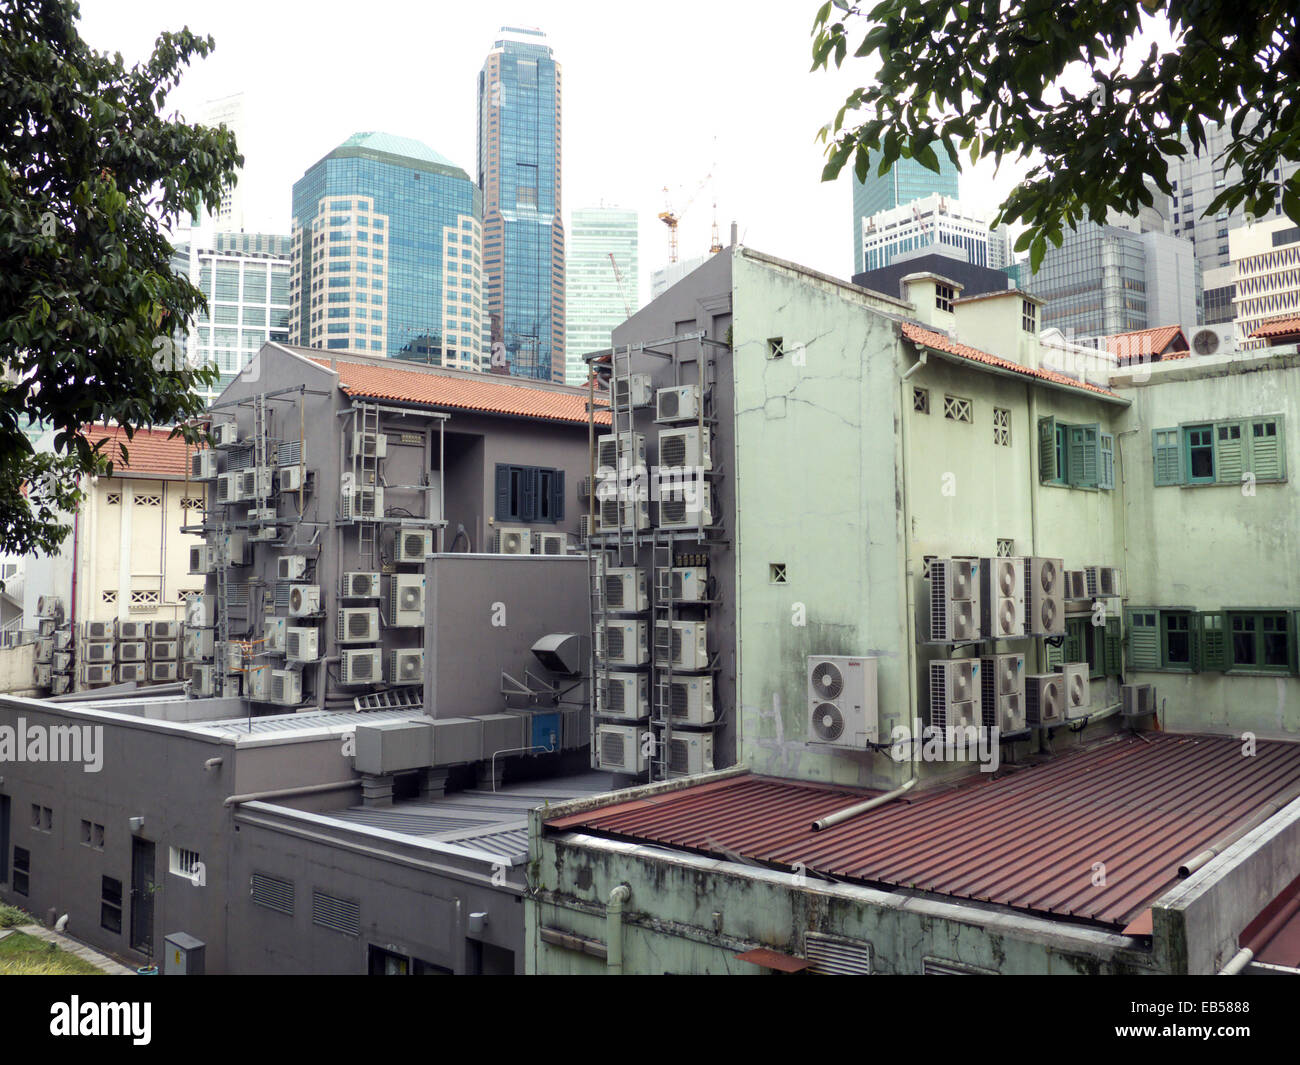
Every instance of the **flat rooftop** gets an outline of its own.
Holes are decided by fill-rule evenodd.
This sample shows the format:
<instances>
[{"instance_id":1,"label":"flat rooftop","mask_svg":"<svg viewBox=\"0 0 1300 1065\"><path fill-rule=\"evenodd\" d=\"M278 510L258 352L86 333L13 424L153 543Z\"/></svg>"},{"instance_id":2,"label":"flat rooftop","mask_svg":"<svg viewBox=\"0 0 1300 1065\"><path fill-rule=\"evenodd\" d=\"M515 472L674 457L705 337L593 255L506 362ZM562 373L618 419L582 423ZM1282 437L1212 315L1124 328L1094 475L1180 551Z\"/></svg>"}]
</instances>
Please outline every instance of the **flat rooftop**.
<instances>
[{"instance_id":1,"label":"flat rooftop","mask_svg":"<svg viewBox=\"0 0 1300 1065\"><path fill-rule=\"evenodd\" d=\"M811 822L879 792L742 774L680 790L640 796L545 822L546 832L577 831L613 839L666 846L722 859L804 871L868 886L919 891L1122 928L1179 880L1178 867L1218 838L1244 826L1300 783L1300 742L1257 741L1255 756L1244 756L1240 738L1158 733L1125 736L1021 766L995 779L972 777L958 784L915 792L818 833ZM1104 863L1105 883L1095 883L1095 867Z\"/></svg>"}]
</instances>

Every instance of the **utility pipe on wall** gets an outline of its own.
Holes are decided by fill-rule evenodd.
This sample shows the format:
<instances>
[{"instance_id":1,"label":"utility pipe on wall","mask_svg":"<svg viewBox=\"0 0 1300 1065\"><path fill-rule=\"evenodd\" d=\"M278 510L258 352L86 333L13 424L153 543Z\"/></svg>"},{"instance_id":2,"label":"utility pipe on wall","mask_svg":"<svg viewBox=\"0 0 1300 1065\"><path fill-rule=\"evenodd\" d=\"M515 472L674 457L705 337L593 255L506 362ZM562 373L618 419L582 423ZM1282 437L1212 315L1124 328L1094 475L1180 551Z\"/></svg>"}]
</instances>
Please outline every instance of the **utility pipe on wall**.
<instances>
[{"instance_id":1,"label":"utility pipe on wall","mask_svg":"<svg viewBox=\"0 0 1300 1065\"><path fill-rule=\"evenodd\" d=\"M812 823L812 829L817 832L833 826L884 804L891 802L910 790L916 783L916 777L914 776L901 786L889 792L830 814Z\"/></svg>"},{"instance_id":2,"label":"utility pipe on wall","mask_svg":"<svg viewBox=\"0 0 1300 1065\"><path fill-rule=\"evenodd\" d=\"M607 930L606 934L607 950L607 967L610 975L621 975L623 954L622 931L622 917L623 905L630 897L630 887L626 884L620 884L611 891L608 897L606 908Z\"/></svg>"}]
</instances>

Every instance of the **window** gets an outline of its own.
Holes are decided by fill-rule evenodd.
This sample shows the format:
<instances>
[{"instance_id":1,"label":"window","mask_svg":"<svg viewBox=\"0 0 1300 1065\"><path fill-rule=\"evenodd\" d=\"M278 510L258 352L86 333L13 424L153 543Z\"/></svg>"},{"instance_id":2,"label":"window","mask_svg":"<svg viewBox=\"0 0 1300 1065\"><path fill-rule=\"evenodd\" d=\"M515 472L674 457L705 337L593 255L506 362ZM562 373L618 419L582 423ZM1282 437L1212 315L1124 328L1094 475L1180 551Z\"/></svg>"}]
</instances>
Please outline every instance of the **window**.
<instances>
[{"instance_id":1,"label":"window","mask_svg":"<svg viewBox=\"0 0 1300 1065\"><path fill-rule=\"evenodd\" d=\"M1243 669L1251 671L1286 673L1293 671L1292 656L1289 648L1292 617L1284 610L1253 613L1231 612L1227 613L1228 631L1229 669Z\"/></svg>"},{"instance_id":2,"label":"window","mask_svg":"<svg viewBox=\"0 0 1300 1065\"><path fill-rule=\"evenodd\" d=\"M1230 420L1157 429L1153 430L1153 477L1155 486L1180 485L1240 484L1247 474L1259 482L1286 481L1284 423L1282 415L1271 415L1266 417Z\"/></svg>"},{"instance_id":3,"label":"window","mask_svg":"<svg viewBox=\"0 0 1300 1065\"><path fill-rule=\"evenodd\" d=\"M1011 410L993 407L993 416L994 444L1007 447L1011 446L1010 420Z\"/></svg>"},{"instance_id":4,"label":"window","mask_svg":"<svg viewBox=\"0 0 1300 1065\"><path fill-rule=\"evenodd\" d=\"M31 826L33 830L48 833L52 831L53 814L52 809L38 804L31 804Z\"/></svg>"},{"instance_id":5,"label":"window","mask_svg":"<svg viewBox=\"0 0 1300 1065\"><path fill-rule=\"evenodd\" d=\"M929 390L922 388L914 387L913 392L913 399L914 411L923 414L928 414L930 411Z\"/></svg>"},{"instance_id":6,"label":"window","mask_svg":"<svg viewBox=\"0 0 1300 1065\"><path fill-rule=\"evenodd\" d=\"M1037 333L1037 306L1032 302L1028 300L1022 300L1022 327L1026 332L1033 333Z\"/></svg>"},{"instance_id":7,"label":"window","mask_svg":"<svg viewBox=\"0 0 1300 1065\"><path fill-rule=\"evenodd\" d=\"M943 311L952 312L953 308L954 290L952 286L941 284L936 284L936 308Z\"/></svg>"},{"instance_id":8,"label":"window","mask_svg":"<svg viewBox=\"0 0 1300 1065\"><path fill-rule=\"evenodd\" d=\"M556 523L564 520L565 475L563 470L535 467L497 464L495 477L496 493L495 518L499 521L537 522Z\"/></svg>"},{"instance_id":9,"label":"window","mask_svg":"<svg viewBox=\"0 0 1300 1065\"><path fill-rule=\"evenodd\" d=\"M189 879L194 879L201 866L201 862L199 852L182 848L170 847L170 857L169 870L172 874Z\"/></svg>"},{"instance_id":10,"label":"window","mask_svg":"<svg viewBox=\"0 0 1300 1065\"><path fill-rule=\"evenodd\" d=\"M1165 668L1192 668L1192 654L1190 624L1190 613L1178 611L1165 611L1160 614L1163 661Z\"/></svg>"},{"instance_id":11,"label":"window","mask_svg":"<svg viewBox=\"0 0 1300 1065\"><path fill-rule=\"evenodd\" d=\"M783 342L783 337L773 337L767 339L768 354L768 358L775 359L783 357L784 353Z\"/></svg>"},{"instance_id":12,"label":"window","mask_svg":"<svg viewBox=\"0 0 1300 1065\"><path fill-rule=\"evenodd\" d=\"M120 505L121 501L121 493L108 493L105 499L106 505Z\"/></svg>"},{"instance_id":13,"label":"window","mask_svg":"<svg viewBox=\"0 0 1300 1065\"><path fill-rule=\"evenodd\" d=\"M1293 610L1244 610L1199 612L1183 608L1162 609L1143 607L1129 610L1129 667L1134 670L1206 671L1293 674L1299 672L1294 645L1297 612Z\"/></svg>"},{"instance_id":14,"label":"window","mask_svg":"<svg viewBox=\"0 0 1300 1065\"><path fill-rule=\"evenodd\" d=\"M1066 623L1066 634L1060 647L1047 646L1047 658L1049 667L1071 662L1084 662L1088 664L1090 677L1095 679L1119 675L1123 668L1120 618L1108 615L1103 625L1094 625L1090 616L1067 618Z\"/></svg>"},{"instance_id":15,"label":"window","mask_svg":"<svg viewBox=\"0 0 1300 1065\"><path fill-rule=\"evenodd\" d=\"M997 557L1014 557L1015 551L1014 539L997 539Z\"/></svg>"},{"instance_id":16,"label":"window","mask_svg":"<svg viewBox=\"0 0 1300 1065\"><path fill-rule=\"evenodd\" d=\"M1059 422L1051 415L1039 419L1039 483L1110 490L1114 488L1114 434L1101 432L1098 424L1074 425Z\"/></svg>"},{"instance_id":17,"label":"window","mask_svg":"<svg viewBox=\"0 0 1300 1065\"><path fill-rule=\"evenodd\" d=\"M949 420L970 423L972 419L972 405L970 399L948 395L944 396L944 417Z\"/></svg>"},{"instance_id":18,"label":"window","mask_svg":"<svg viewBox=\"0 0 1300 1065\"><path fill-rule=\"evenodd\" d=\"M769 563L769 582L772 584L786 584L788 580L787 573L787 565L784 563Z\"/></svg>"},{"instance_id":19,"label":"window","mask_svg":"<svg viewBox=\"0 0 1300 1065\"><path fill-rule=\"evenodd\" d=\"M114 933L120 933L122 928L122 884L120 880L103 875L101 879L101 928Z\"/></svg>"},{"instance_id":20,"label":"window","mask_svg":"<svg viewBox=\"0 0 1300 1065\"><path fill-rule=\"evenodd\" d=\"M1206 426L1187 427L1184 431L1188 477L1189 483L1205 483L1214 481L1213 441L1212 427Z\"/></svg>"}]
</instances>

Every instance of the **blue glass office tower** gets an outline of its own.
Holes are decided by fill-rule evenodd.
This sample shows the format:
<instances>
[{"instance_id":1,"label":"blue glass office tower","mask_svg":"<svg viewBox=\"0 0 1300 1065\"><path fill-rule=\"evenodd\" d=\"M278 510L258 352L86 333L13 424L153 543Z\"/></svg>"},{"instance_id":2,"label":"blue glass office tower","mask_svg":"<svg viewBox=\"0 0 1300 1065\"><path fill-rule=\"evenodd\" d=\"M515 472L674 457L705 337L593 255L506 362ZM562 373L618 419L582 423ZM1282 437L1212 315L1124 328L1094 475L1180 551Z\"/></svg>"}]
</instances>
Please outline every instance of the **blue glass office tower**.
<instances>
[{"instance_id":1,"label":"blue glass office tower","mask_svg":"<svg viewBox=\"0 0 1300 1065\"><path fill-rule=\"evenodd\" d=\"M854 273L864 272L863 220L878 212L897 207L934 194L958 200L958 171L944 151L936 152L940 168L939 174L910 159L898 159L886 174L879 176L875 173L876 162L872 162L865 182L859 182L854 172L853 176L853 215Z\"/></svg>"},{"instance_id":2,"label":"blue glass office tower","mask_svg":"<svg viewBox=\"0 0 1300 1065\"><path fill-rule=\"evenodd\" d=\"M427 146L411 139L371 132L355 134L306 171L293 188L292 276L290 286L290 342L306 346L386 355L456 368L485 369L485 310L482 291L481 196L467 173Z\"/></svg>"},{"instance_id":3,"label":"blue glass office tower","mask_svg":"<svg viewBox=\"0 0 1300 1065\"><path fill-rule=\"evenodd\" d=\"M493 351L491 371L563 383L565 371L565 239L561 213L561 71L541 30L503 27L480 72L478 83L478 183L483 202L485 290Z\"/></svg>"}]
</instances>

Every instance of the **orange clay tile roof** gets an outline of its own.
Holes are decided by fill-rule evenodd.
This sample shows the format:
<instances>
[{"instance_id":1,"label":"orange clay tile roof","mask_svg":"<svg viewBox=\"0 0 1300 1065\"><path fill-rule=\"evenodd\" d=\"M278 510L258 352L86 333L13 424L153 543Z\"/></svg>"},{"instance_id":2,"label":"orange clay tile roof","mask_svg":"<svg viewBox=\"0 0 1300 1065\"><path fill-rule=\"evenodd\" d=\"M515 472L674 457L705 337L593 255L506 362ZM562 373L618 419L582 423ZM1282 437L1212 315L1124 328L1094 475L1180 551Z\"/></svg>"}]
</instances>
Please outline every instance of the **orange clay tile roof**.
<instances>
[{"instance_id":1,"label":"orange clay tile roof","mask_svg":"<svg viewBox=\"0 0 1300 1065\"><path fill-rule=\"evenodd\" d=\"M172 437L170 429L137 429L132 439L128 440L121 427L100 425L88 426L83 435L93 446L101 440L106 441L99 451L114 464L114 476L155 475L184 477L187 472L187 454L191 449L180 436ZM118 444L126 445L129 460L124 464Z\"/></svg>"},{"instance_id":2,"label":"orange clay tile roof","mask_svg":"<svg viewBox=\"0 0 1300 1065\"><path fill-rule=\"evenodd\" d=\"M1279 319L1266 323L1251 333L1251 338L1274 338L1300 336L1300 317L1294 316L1286 318Z\"/></svg>"},{"instance_id":3,"label":"orange clay tile roof","mask_svg":"<svg viewBox=\"0 0 1300 1065\"><path fill-rule=\"evenodd\" d=\"M1091 384L1046 369L1027 367L962 344L941 333L915 324L904 322L901 327L904 336L916 344L1048 382L1113 398L1119 398L1115 393Z\"/></svg>"},{"instance_id":4,"label":"orange clay tile roof","mask_svg":"<svg viewBox=\"0 0 1300 1065\"><path fill-rule=\"evenodd\" d=\"M1163 359L1186 357L1188 346L1180 326L1172 325L1150 329L1127 332L1106 337L1107 350L1122 362L1133 357L1159 357ZM1170 352L1165 350L1176 344Z\"/></svg>"},{"instance_id":5,"label":"orange clay tile roof","mask_svg":"<svg viewBox=\"0 0 1300 1065\"><path fill-rule=\"evenodd\" d=\"M464 376L338 360L332 365L328 359L313 359L338 373L340 386L348 395L410 403L439 408L450 408L533 418L586 425L586 392L562 391L505 382L490 375ZM609 424L609 415L597 413L597 424Z\"/></svg>"}]
</instances>

